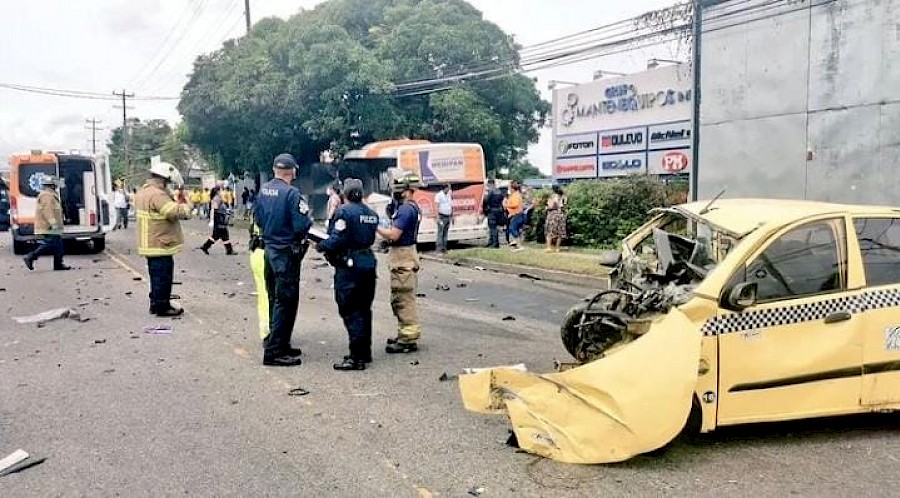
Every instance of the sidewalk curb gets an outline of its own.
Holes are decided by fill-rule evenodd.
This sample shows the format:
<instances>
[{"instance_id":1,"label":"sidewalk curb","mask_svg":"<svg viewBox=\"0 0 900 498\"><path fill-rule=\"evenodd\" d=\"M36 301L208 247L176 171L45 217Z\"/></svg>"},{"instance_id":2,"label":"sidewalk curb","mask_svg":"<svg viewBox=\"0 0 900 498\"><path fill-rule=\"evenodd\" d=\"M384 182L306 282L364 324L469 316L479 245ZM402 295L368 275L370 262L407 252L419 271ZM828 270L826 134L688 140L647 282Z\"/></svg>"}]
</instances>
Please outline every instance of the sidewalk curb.
<instances>
[{"instance_id":1,"label":"sidewalk curb","mask_svg":"<svg viewBox=\"0 0 900 498\"><path fill-rule=\"evenodd\" d=\"M549 282L601 289L609 287L609 277L598 277L518 265L503 263L471 258L450 259L428 254L419 254L421 259L453 266L463 266L469 268L478 267L501 273L514 275L527 274Z\"/></svg>"}]
</instances>

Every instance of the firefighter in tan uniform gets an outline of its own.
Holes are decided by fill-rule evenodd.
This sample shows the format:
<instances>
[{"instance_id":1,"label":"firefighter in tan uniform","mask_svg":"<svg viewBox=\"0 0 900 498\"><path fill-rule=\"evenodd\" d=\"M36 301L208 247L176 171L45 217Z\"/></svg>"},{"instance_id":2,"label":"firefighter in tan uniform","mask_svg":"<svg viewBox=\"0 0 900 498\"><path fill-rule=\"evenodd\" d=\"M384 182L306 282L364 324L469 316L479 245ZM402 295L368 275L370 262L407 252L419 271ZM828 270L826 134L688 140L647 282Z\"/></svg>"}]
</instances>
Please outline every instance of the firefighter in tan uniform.
<instances>
[{"instance_id":1,"label":"firefighter in tan uniform","mask_svg":"<svg viewBox=\"0 0 900 498\"><path fill-rule=\"evenodd\" d=\"M71 269L63 263L64 248L62 238L64 218L60 199L57 191L58 183L55 177L44 175L41 180L42 189L37 198L37 203L34 232L38 237L38 247L23 258L26 266L30 270L34 269L33 264L40 256L52 254L54 259L53 269L58 271Z\"/></svg>"},{"instance_id":2,"label":"firefighter in tan uniform","mask_svg":"<svg viewBox=\"0 0 900 498\"><path fill-rule=\"evenodd\" d=\"M418 280L419 260L416 245L421 215L420 209L413 200L415 190L422 187L421 180L416 176L392 169L394 202L390 205L388 213L392 220L390 227L378 228L379 235L389 242L389 254L391 277L391 304L393 312L398 321L398 336L387 340L386 350L389 354L417 352L417 342L420 337L421 329L417 309L416 297Z\"/></svg>"},{"instance_id":3,"label":"firefighter in tan uniform","mask_svg":"<svg viewBox=\"0 0 900 498\"><path fill-rule=\"evenodd\" d=\"M150 313L158 316L172 317L181 315L185 310L171 306L174 271L174 255L182 250L183 236L179 220L190 220L192 207L189 200L184 203L176 202L168 189L169 183L179 186L183 184L181 174L173 165L158 161L150 167L150 179L137 193L134 200L138 229L138 253L147 258L151 289L150 294Z\"/></svg>"}]
</instances>

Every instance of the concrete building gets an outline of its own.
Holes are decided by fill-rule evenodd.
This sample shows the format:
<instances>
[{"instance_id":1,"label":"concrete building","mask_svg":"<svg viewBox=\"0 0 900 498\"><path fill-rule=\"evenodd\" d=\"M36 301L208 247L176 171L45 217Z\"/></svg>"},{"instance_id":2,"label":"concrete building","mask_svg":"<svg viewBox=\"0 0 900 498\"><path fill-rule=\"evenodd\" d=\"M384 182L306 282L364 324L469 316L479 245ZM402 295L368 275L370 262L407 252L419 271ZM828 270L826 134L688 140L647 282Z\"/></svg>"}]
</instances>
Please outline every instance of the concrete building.
<instances>
[{"instance_id":1,"label":"concrete building","mask_svg":"<svg viewBox=\"0 0 900 498\"><path fill-rule=\"evenodd\" d=\"M750 0L714 1L704 1L701 67L700 159L697 179L699 199L710 198L724 189L728 197L754 196L900 205L900 36L900 0Z\"/></svg>"}]
</instances>

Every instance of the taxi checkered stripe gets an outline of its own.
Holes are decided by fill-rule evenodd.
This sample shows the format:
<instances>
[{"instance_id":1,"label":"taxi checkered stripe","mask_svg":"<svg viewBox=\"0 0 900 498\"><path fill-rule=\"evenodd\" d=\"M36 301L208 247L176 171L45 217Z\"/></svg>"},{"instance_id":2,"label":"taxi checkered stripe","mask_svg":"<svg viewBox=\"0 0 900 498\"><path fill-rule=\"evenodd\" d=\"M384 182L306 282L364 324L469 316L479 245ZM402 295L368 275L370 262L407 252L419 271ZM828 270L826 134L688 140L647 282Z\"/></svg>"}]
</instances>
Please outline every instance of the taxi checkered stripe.
<instances>
[{"instance_id":1,"label":"taxi checkered stripe","mask_svg":"<svg viewBox=\"0 0 900 498\"><path fill-rule=\"evenodd\" d=\"M860 313L868 310L892 307L900 307L900 289L888 289L868 292L861 294L836 298L813 303L718 316L707 321L702 329L704 336L713 336L717 335L811 321L822 320L832 313L845 311L854 314Z\"/></svg>"}]
</instances>

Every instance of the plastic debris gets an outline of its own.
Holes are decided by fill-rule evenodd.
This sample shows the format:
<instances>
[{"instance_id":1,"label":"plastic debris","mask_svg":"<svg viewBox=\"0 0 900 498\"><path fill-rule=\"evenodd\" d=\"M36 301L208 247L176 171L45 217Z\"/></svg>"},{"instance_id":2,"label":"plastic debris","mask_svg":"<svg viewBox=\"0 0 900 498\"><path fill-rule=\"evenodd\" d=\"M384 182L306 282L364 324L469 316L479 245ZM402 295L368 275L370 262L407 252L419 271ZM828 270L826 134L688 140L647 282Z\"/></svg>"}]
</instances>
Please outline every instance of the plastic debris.
<instances>
[{"instance_id":1,"label":"plastic debris","mask_svg":"<svg viewBox=\"0 0 900 498\"><path fill-rule=\"evenodd\" d=\"M515 321L516 319L514 316L508 315L504 317L503 316L502 321Z\"/></svg>"},{"instance_id":2,"label":"plastic debris","mask_svg":"<svg viewBox=\"0 0 900 498\"><path fill-rule=\"evenodd\" d=\"M150 325L143 327L143 332L148 334L157 335L166 335L171 334L174 330L174 326L167 324L157 324L155 325Z\"/></svg>"},{"instance_id":3,"label":"plastic debris","mask_svg":"<svg viewBox=\"0 0 900 498\"><path fill-rule=\"evenodd\" d=\"M484 493L485 489L486 488L474 486L468 490L468 494L474 496L479 496Z\"/></svg>"},{"instance_id":4,"label":"plastic debris","mask_svg":"<svg viewBox=\"0 0 900 498\"><path fill-rule=\"evenodd\" d=\"M288 393L289 396L304 396L310 394L310 391L307 390L303 388L298 387L290 390Z\"/></svg>"},{"instance_id":5,"label":"plastic debris","mask_svg":"<svg viewBox=\"0 0 900 498\"><path fill-rule=\"evenodd\" d=\"M68 318L82 323L90 320L82 317L81 314L74 310L67 308L59 308L36 314L27 316L13 317L13 320L20 324L35 324L40 327L49 322L60 319Z\"/></svg>"}]
</instances>

